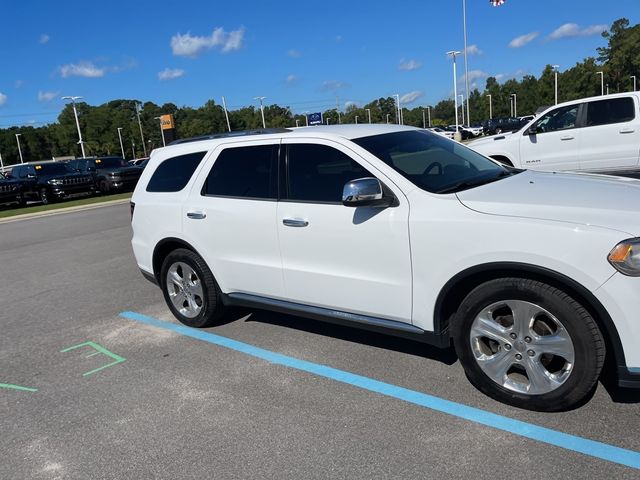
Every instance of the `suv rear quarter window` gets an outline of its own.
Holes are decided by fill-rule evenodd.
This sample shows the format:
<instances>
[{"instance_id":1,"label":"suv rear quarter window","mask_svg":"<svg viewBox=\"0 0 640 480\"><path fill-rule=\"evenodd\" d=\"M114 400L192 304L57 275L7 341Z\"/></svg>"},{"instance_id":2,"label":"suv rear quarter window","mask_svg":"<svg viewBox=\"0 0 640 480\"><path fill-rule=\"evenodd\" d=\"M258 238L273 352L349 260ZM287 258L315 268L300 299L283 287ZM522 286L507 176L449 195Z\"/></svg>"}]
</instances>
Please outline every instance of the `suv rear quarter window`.
<instances>
[{"instance_id":1,"label":"suv rear quarter window","mask_svg":"<svg viewBox=\"0 0 640 480\"><path fill-rule=\"evenodd\" d=\"M277 199L278 194L277 187L277 173L278 151L279 145L261 145L257 146L231 147L222 150L211 169L201 193L208 196L220 196L240 198L267 199Z\"/></svg>"},{"instance_id":2,"label":"suv rear quarter window","mask_svg":"<svg viewBox=\"0 0 640 480\"><path fill-rule=\"evenodd\" d=\"M157 167L148 183L146 190L148 192L177 192L183 189L187 184L198 166L207 152L197 152L178 156L166 159Z\"/></svg>"},{"instance_id":3,"label":"suv rear quarter window","mask_svg":"<svg viewBox=\"0 0 640 480\"><path fill-rule=\"evenodd\" d=\"M594 126L618 123L626 122L634 119L635 115L635 107L633 98L629 97L601 100L589 102L587 106L587 115L586 126Z\"/></svg>"}]
</instances>

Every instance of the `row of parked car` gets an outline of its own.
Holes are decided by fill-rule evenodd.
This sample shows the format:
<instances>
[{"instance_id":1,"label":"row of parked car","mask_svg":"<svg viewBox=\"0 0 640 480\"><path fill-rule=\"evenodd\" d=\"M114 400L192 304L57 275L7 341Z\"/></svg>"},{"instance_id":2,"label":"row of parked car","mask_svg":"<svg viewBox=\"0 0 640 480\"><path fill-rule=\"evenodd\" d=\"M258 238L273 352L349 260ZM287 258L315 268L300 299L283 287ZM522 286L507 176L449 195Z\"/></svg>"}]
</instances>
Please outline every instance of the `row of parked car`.
<instances>
[{"instance_id":1,"label":"row of parked car","mask_svg":"<svg viewBox=\"0 0 640 480\"><path fill-rule=\"evenodd\" d=\"M44 205L70 197L82 195L106 194L114 192L133 190L146 164L146 159L139 159L135 161L128 162L119 157L107 156L103 157L80 158L63 162L52 161L20 164L12 166L10 170L0 173L0 205L8 205L23 206L29 201L40 201Z\"/></svg>"}]
</instances>

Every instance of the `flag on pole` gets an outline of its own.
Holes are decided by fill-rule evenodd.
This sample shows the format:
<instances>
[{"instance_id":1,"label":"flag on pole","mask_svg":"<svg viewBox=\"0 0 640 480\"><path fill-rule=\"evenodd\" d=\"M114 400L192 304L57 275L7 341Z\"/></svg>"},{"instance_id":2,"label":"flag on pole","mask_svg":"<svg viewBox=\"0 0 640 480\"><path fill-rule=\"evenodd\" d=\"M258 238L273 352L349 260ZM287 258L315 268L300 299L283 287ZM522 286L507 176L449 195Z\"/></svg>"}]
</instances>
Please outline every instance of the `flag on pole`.
<instances>
[{"instance_id":1,"label":"flag on pole","mask_svg":"<svg viewBox=\"0 0 640 480\"><path fill-rule=\"evenodd\" d=\"M503 5L505 2L505 0L489 0L490 4L495 7L497 7Z\"/></svg>"}]
</instances>

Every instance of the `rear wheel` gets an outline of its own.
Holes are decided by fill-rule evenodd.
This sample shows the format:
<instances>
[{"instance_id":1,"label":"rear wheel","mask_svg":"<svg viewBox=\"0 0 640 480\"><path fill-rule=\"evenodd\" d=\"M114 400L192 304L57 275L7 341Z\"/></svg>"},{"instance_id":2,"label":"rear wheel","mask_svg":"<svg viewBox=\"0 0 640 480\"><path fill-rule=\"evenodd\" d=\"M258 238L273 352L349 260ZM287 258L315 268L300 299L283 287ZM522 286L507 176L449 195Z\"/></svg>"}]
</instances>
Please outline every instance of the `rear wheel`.
<instances>
[{"instance_id":1,"label":"rear wheel","mask_svg":"<svg viewBox=\"0 0 640 480\"><path fill-rule=\"evenodd\" d=\"M543 411L555 411L568 409L583 401L594 388L604 362L605 348L602 336L594 320L584 307L563 291L543 283L526 279L506 278L487 282L475 288L463 301L456 314L452 328L456 351L469 379L477 388L497 400L522 408Z\"/></svg>"},{"instance_id":2,"label":"rear wheel","mask_svg":"<svg viewBox=\"0 0 640 480\"><path fill-rule=\"evenodd\" d=\"M176 318L182 323L188 326L199 328L212 326L223 319L225 308L221 300L221 292L210 270L202 258L192 251L185 249L177 249L170 253L164 260L161 271L161 285L166 303Z\"/></svg>"}]
</instances>

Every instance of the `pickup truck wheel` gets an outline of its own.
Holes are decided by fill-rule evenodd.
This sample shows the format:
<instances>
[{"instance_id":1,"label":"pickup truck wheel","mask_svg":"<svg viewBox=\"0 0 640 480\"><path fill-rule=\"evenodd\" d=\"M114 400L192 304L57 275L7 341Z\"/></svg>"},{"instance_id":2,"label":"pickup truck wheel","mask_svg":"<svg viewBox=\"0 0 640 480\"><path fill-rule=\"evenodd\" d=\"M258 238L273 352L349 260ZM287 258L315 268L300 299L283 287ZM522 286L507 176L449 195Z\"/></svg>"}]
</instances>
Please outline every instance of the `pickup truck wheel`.
<instances>
[{"instance_id":1,"label":"pickup truck wheel","mask_svg":"<svg viewBox=\"0 0 640 480\"><path fill-rule=\"evenodd\" d=\"M105 180L101 180L99 184L99 188L102 193L104 194L108 194L110 190L108 182Z\"/></svg>"},{"instance_id":2,"label":"pickup truck wheel","mask_svg":"<svg viewBox=\"0 0 640 480\"><path fill-rule=\"evenodd\" d=\"M41 188L39 192L40 200L42 204L46 205L52 203L52 199L49 197L48 192L46 188Z\"/></svg>"},{"instance_id":3,"label":"pickup truck wheel","mask_svg":"<svg viewBox=\"0 0 640 480\"><path fill-rule=\"evenodd\" d=\"M541 411L556 411L570 409L586 399L593 390L603 366L605 355L605 344L595 321L583 306L561 290L541 282L518 278L506 278L489 281L475 288L462 302L455 316L452 331L455 348L467 376L473 385L486 394L502 402L526 409Z\"/></svg>"},{"instance_id":4,"label":"pickup truck wheel","mask_svg":"<svg viewBox=\"0 0 640 480\"><path fill-rule=\"evenodd\" d=\"M188 326L199 328L211 326L221 320L225 310L220 298L221 292L210 270L202 258L192 251L185 249L177 249L170 253L163 262L161 273L161 285L166 303L176 318L182 323Z\"/></svg>"}]
</instances>

